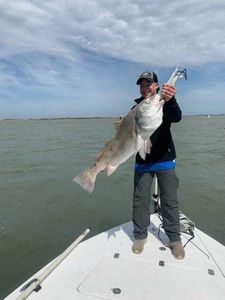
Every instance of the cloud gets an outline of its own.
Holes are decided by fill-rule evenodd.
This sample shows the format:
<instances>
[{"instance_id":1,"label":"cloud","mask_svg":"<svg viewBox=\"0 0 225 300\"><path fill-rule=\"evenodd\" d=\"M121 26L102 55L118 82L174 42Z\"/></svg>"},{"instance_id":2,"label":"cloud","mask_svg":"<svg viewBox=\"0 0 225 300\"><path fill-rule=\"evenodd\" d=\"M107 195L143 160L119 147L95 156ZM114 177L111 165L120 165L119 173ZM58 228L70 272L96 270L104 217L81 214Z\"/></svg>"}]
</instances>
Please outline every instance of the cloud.
<instances>
[{"instance_id":1,"label":"cloud","mask_svg":"<svg viewBox=\"0 0 225 300\"><path fill-rule=\"evenodd\" d=\"M47 1L2 1L0 5L1 29L1 44L3 45L2 58L27 51L39 51L65 57L72 60L78 55L74 50L76 45L95 52L130 61L145 63L154 62L154 64L170 66L179 65L201 65L210 62L221 62L225 60L225 37L223 31L225 24L224 11L225 5L223 0L210 1L192 0L184 3L178 0L168 1L163 0L155 2L127 0L91 1L93 0Z\"/></svg>"},{"instance_id":2,"label":"cloud","mask_svg":"<svg viewBox=\"0 0 225 300\"><path fill-rule=\"evenodd\" d=\"M224 11L225 5L223 0L208 1L192 0L184 2L177 0L169 1L163 0L152 2L145 0L136 1L132 0L69 0L65 1L53 0L46 1L42 0L29 0L9 1L0 1L0 96L4 117L8 114L13 115L13 111L21 114L25 111L26 115L47 113L57 115L106 115L125 114L133 98L139 94L135 83L138 75L143 71L148 69L154 69L159 76L161 83L165 82L175 66L184 66L192 72L187 84L188 89L185 94L191 96L191 90L196 98L201 99L200 89L209 101L207 94L211 91L219 92L222 98L224 91L221 73L225 72L224 66L225 56L225 36L223 32L225 25ZM188 106L189 101L186 96L179 95L181 100L185 99L184 105L188 112L194 112L203 109L203 105L199 102L199 107L194 101L192 106ZM217 83L217 90L212 86L205 86L205 82ZM222 101L216 103L224 110Z\"/></svg>"}]
</instances>

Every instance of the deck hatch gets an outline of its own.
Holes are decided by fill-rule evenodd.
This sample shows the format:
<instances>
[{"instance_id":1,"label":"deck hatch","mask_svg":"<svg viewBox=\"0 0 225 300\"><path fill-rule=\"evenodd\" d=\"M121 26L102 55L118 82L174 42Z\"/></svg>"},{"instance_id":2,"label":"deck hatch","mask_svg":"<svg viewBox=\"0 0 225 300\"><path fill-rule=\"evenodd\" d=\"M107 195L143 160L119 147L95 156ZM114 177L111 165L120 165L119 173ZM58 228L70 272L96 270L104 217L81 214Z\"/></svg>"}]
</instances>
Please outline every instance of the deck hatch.
<instances>
[{"instance_id":1,"label":"deck hatch","mask_svg":"<svg viewBox=\"0 0 225 300\"><path fill-rule=\"evenodd\" d=\"M197 292L200 299L204 299L205 295L212 297L212 299L221 299L221 290L219 289L215 290L215 285L218 279L216 276L209 276L208 272L205 272L205 268L196 268L184 263L170 262L159 260L147 260L139 257L127 257L120 254L120 259L115 259L113 255L108 255L103 258L79 285L77 290L81 294L95 297L98 299L121 299L125 300L136 299L146 299L146 295L148 295L149 299L164 299L166 289L168 292L168 299L178 299L177 295L182 298L184 291L186 299L190 299L195 298ZM151 286L156 286L160 284L164 289L152 289ZM166 264L166 268L158 267ZM192 287L190 289L190 282L192 283ZM213 295L209 295L213 290ZM170 289L172 285L174 289Z\"/></svg>"}]
</instances>

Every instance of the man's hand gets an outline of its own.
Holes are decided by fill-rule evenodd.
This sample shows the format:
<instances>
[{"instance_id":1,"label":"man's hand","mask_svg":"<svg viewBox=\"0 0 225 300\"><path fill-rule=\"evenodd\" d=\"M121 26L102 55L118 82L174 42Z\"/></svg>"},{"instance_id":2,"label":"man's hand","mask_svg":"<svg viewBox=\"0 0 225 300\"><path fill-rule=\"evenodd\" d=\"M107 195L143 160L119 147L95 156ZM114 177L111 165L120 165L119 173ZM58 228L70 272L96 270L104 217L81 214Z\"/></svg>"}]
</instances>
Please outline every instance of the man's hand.
<instances>
[{"instance_id":1,"label":"man's hand","mask_svg":"<svg viewBox=\"0 0 225 300\"><path fill-rule=\"evenodd\" d=\"M170 99L175 95L176 91L176 88L173 86L168 84L164 84L161 92L162 98L166 101L172 100Z\"/></svg>"}]
</instances>

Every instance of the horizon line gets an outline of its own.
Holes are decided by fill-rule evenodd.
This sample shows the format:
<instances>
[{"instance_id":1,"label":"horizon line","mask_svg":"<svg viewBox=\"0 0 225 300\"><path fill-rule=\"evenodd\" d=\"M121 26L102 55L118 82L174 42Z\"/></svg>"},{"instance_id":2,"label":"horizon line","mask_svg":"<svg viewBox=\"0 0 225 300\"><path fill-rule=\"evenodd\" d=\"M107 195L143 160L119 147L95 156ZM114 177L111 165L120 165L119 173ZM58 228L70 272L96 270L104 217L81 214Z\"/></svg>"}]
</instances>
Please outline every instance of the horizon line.
<instances>
[{"instance_id":1,"label":"horizon line","mask_svg":"<svg viewBox=\"0 0 225 300\"><path fill-rule=\"evenodd\" d=\"M125 117L125 115L121 115L119 116L95 116L91 117L86 116L80 117L33 117L15 118L0 118L0 121L19 120L65 120L72 119L70 120L77 119L108 119ZM214 116L220 116L225 115L225 113L220 113L222 114L187 114L183 115L183 117L200 116L207 116L205 117Z\"/></svg>"}]
</instances>

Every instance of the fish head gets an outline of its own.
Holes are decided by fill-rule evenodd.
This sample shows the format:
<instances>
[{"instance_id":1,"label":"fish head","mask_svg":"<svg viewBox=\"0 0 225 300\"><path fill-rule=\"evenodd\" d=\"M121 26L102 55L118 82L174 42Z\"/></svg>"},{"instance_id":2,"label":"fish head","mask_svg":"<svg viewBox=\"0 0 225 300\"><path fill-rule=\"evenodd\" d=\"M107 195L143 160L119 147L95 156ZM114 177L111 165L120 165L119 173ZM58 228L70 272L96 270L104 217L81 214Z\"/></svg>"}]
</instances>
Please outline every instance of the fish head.
<instances>
[{"instance_id":1,"label":"fish head","mask_svg":"<svg viewBox=\"0 0 225 300\"><path fill-rule=\"evenodd\" d=\"M145 138L145 135L149 137L161 124L162 123L163 111L163 106L164 102L162 99L160 102L160 95L157 94L149 98L143 100L135 107L134 116L134 120L136 124L139 133Z\"/></svg>"}]
</instances>

